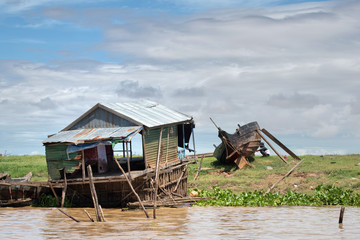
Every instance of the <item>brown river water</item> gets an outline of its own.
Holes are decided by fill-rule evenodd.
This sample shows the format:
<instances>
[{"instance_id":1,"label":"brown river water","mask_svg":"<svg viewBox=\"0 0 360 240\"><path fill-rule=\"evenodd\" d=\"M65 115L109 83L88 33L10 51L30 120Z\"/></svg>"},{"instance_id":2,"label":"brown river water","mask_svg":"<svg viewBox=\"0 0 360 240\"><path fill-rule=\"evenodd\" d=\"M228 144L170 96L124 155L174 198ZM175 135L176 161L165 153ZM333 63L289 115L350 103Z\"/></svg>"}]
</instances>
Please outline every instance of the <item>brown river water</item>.
<instances>
[{"instance_id":1,"label":"brown river water","mask_svg":"<svg viewBox=\"0 0 360 240\"><path fill-rule=\"evenodd\" d=\"M360 209L348 207L345 210L343 226L339 226L338 222L340 207L265 207L261 208L235 207L195 207L173 208L162 208L157 210L157 219L147 219L142 211L121 211L121 209L104 209L104 214L107 222L97 223L90 222L83 209L63 209L81 222L75 222L61 213L55 208L27 208L0 208L0 239L134 239L360 239ZM94 219L94 209L86 209L91 214ZM152 210L148 209L149 214L152 215Z\"/></svg>"}]
</instances>

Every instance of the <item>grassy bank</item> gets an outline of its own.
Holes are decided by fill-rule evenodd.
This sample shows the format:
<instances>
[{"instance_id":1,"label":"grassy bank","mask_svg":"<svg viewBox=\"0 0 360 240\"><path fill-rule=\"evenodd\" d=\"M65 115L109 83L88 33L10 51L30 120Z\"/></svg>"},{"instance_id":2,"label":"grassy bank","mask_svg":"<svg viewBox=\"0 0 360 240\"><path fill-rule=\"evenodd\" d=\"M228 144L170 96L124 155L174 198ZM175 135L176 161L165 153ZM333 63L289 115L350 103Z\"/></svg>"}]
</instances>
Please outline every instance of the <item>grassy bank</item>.
<instances>
[{"instance_id":1,"label":"grassy bank","mask_svg":"<svg viewBox=\"0 0 360 240\"><path fill-rule=\"evenodd\" d=\"M33 176L31 181L47 181L48 179L47 168L45 156L41 155L27 155L23 156L4 156L0 157L0 172L5 172L11 175L12 178L24 177L27 173L32 172Z\"/></svg>"},{"instance_id":2,"label":"grassy bank","mask_svg":"<svg viewBox=\"0 0 360 240\"><path fill-rule=\"evenodd\" d=\"M214 157L204 158L201 171L200 176L195 182L193 179L199 166L200 159L197 165L190 165L189 170L189 187L198 189L211 191L214 185L221 189L229 189L236 194L243 192L252 192L256 190L261 190L266 191L274 183L289 171L298 161L291 158L288 160L289 164L285 164L276 156L264 157L255 157L255 161L252 162L255 168L248 168L240 170L233 164L228 165L224 165L218 162ZM272 192L279 192L284 194L288 191L294 191L311 195L316 186L323 184L338 187L345 190L351 190L356 193L360 193L360 166L356 166L360 161L360 155L331 155L317 156L307 155L301 157L304 161L295 170L291 175L283 180L274 188Z\"/></svg>"}]
</instances>

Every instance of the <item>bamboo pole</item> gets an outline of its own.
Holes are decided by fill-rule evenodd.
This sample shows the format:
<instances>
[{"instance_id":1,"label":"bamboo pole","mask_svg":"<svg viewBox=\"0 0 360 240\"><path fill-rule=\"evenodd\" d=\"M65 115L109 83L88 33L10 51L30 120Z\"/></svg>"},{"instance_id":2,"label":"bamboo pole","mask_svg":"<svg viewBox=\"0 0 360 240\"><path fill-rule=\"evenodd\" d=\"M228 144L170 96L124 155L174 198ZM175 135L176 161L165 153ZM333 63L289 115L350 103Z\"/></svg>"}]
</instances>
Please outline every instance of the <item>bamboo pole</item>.
<instances>
[{"instance_id":1,"label":"bamboo pole","mask_svg":"<svg viewBox=\"0 0 360 240\"><path fill-rule=\"evenodd\" d=\"M84 211L87 215L92 223L93 221L94 223L94 220L87 211L87 210L84 209Z\"/></svg>"},{"instance_id":2,"label":"bamboo pole","mask_svg":"<svg viewBox=\"0 0 360 240\"><path fill-rule=\"evenodd\" d=\"M63 208L65 200L67 188L67 184L66 173L65 167L64 170L64 186L62 191L62 195L61 208Z\"/></svg>"},{"instance_id":3,"label":"bamboo pole","mask_svg":"<svg viewBox=\"0 0 360 240\"><path fill-rule=\"evenodd\" d=\"M118 166L124 176L130 187L132 191L137 198L147 218L149 218L149 216L139 196L136 192L127 176L125 172L121 166L115 158L114 159L114 160Z\"/></svg>"},{"instance_id":4,"label":"bamboo pole","mask_svg":"<svg viewBox=\"0 0 360 240\"><path fill-rule=\"evenodd\" d=\"M161 126L159 137L158 149L157 156L156 164L155 175L155 184L154 201L153 214L153 218L156 219L156 204L158 193L157 195L159 184L159 170L160 162L161 148L161 144L163 128Z\"/></svg>"},{"instance_id":5,"label":"bamboo pole","mask_svg":"<svg viewBox=\"0 0 360 240\"><path fill-rule=\"evenodd\" d=\"M80 222L80 221L76 219L61 209L57 209L62 213L76 222Z\"/></svg>"},{"instance_id":6,"label":"bamboo pole","mask_svg":"<svg viewBox=\"0 0 360 240\"><path fill-rule=\"evenodd\" d=\"M257 129L258 130L256 130L261 137L272 149L284 163L288 164L288 163L277 151L265 137L261 132L261 131Z\"/></svg>"},{"instance_id":7,"label":"bamboo pole","mask_svg":"<svg viewBox=\"0 0 360 240\"><path fill-rule=\"evenodd\" d=\"M90 189L94 206L95 211L96 215L96 218L98 222L101 222L101 217L99 207L98 200L94 184L93 180L93 176L92 172L91 165L88 165L87 169L88 173Z\"/></svg>"},{"instance_id":8,"label":"bamboo pole","mask_svg":"<svg viewBox=\"0 0 360 240\"><path fill-rule=\"evenodd\" d=\"M292 169L281 178L270 187L264 194L265 195L271 191L277 184L285 178L289 176L294 170L297 167L305 160L303 159L295 165Z\"/></svg>"}]
</instances>

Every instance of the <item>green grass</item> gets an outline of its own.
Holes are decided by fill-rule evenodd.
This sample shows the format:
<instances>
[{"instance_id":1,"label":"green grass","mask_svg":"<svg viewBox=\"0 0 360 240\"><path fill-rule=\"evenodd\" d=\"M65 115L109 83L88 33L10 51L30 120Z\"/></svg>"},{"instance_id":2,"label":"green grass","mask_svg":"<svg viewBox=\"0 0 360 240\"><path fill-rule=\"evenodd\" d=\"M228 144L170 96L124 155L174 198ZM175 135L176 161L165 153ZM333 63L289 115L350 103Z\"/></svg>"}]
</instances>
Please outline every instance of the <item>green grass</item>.
<instances>
[{"instance_id":1,"label":"green grass","mask_svg":"<svg viewBox=\"0 0 360 240\"><path fill-rule=\"evenodd\" d=\"M204 190L212 190L213 186L217 186L221 189L229 189L236 194L249 191L262 190L266 191L269 187L289 171L298 161L291 158L287 159L290 164L285 164L276 156L264 157L256 157L252 163L254 168L237 169L235 164L223 165L213 157L204 158L201 171L200 176L196 181L193 181L193 175L195 175L199 166L200 158L197 164L189 166L189 187ZM293 173L278 184L272 191L284 193L288 191L295 191L307 194L311 194L316 186L323 184L339 187L345 190L348 189L360 193L360 166L355 165L360 162L360 155L333 155L317 156L308 155L300 157L305 161L297 167ZM273 167L273 170L267 170L267 166Z\"/></svg>"},{"instance_id":2,"label":"green grass","mask_svg":"<svg viewBox=\"0 0 360 240\"><path fill-rule=\"evenodd\" d=\"M16 178L24 176L30 172L32 172L33 176L31 181L47 181L48 178L46 161L45 156L41 155L26 155L22 156L4 156L0 157L0 172L4 172L10 174L12 178Z\"/></svg>"}]
</instances>

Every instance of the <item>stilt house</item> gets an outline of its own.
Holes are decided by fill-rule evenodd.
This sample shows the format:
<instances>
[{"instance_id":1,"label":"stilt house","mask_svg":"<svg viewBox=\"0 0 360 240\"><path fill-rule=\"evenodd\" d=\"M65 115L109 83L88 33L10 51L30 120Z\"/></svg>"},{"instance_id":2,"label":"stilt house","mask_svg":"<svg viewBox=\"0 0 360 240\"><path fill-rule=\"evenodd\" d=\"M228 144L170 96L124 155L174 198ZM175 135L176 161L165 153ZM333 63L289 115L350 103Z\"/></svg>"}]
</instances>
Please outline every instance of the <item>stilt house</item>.
<instances>
[{"instance_id":1,"label":"stilt house","mask_svg":"<svg viewBox=\"0 0 360 240\"><path fill-rule=\"evenodd\" d=\"M67 184L68 195L72 194L72 200L76 205L83 206L91 205L91 198L86 167L90 165L94 174L94 180L100 204L104 207L111 207L124 206L127 202L136 201L123 175L120 171L118 164L126 171L139 195L142 200L151 200L153 196L153 185L156 165L158 161L160 172L160 188L166 191L175 192L179 195L186 196L187 192L187 174L186 169L190 161L185 155L186 150L195 154L194 125L193 118L151 101L145 100L129 103L98 103L58 133L50 136L43 142L45 146L49 180L54 186L63 187ZM133 145L135 139L138 145L136 150Z\"/></svg>"}]
</instances>

